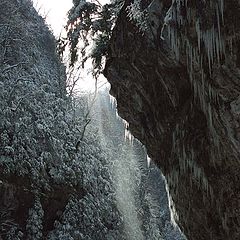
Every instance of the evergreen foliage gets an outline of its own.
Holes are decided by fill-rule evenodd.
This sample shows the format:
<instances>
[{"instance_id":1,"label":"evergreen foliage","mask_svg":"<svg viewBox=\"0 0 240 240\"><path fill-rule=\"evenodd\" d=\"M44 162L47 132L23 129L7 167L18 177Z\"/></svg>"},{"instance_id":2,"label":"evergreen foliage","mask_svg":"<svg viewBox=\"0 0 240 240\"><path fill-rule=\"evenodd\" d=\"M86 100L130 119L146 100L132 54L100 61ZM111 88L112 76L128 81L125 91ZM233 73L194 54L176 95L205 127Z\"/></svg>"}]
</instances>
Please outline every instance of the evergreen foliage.
<instances>
[{"instance_id":1,"label":"evergreen foliage","mask_svg":"<svg viewBox=\"0 0 240 240\"><path fill-rule=\"evenodd\" d=\"M36 198L33 208L32 207L29 211L29 216L27 222L26 228L27 232L27 239L32 240L30 239L41 240L42 238L42 232L43 228L42 224L44 213L42 208L41 203L39 198Z\"/></svg>"},{"instance_id":2,"label":"evergreen foliage","mask_svg":"<svg viewBox=\"0 0 240 240\"><path fill-rule=\"evenodd\" d=\"M103 57L107 55L107 48L111 35L112 29L122 2L121 0L113 1L109 4L102 5L96 0L92 1L84 0L77 1L73 1L73 6L70 10L68 14L68 22L66 27L67 31L67 39L58 40L61 44L59 49L61 54L65 49L67 42L70 48L70 66L73 66L77 60L80 60L84 66L84 64L88 58L91 58L93 61L94 70L93 75L97 77L102 70ZM89 51L88 47L93 43L93 48Z\"/></svg>"},{"instance_id":3,"label":"evergreen foliage","mask_svg":"<svg viewBox=\"0 0 240 240\"><path fill-rule=\"evenodd\" d=\"M68 22L66 26L67 34L67 39L61 38L59 41L58 49L61 56L68 45L70 49L70 66L73 67L76 62L80 61L83 67L88 58L92 59L93 67L93 76L97 78L102 71L105 58L107 55L107 51L112 33L112 31L119 13L125 2L124 0L111 0L109 4L101 5L98 0L88 1L90 0L81 0L77 1L73 1L73 5L68 14ZM149 25L148 8L145 2L140 0L134 0L126 9L129 21L133 22L143 34L149 31Z\"/></svg>"},{"instance_id":4,"label":"evergreen foliage","mask_svg":"<svg viewBox=\"0 0 240 240\"><path fill-rule=\"evenodd\" d=\"M55 53L55 48L54 39L45 25L44 20L38 17L28 1L20 6L14 5L11 0L6 6L10 8L9 12L18 12L10 20L5 14L1 15L0 35L1 41L1 59L2 63L0 67L0 109L1 113L0 130L0 153L1 159L0 164L6 173L12 173L23 176L28 175L33 183L40 186L48 187L48 180L51 176L50 172L70 153L72 141L74 137L68 133L74 132L74 121L71 117L70 110L66 97L64 68L59 62ZM28 18L33 19L33 22L28 22ZM28 46L29 42L34 44L30 47ZM64 132L58 132L62 128ZM20 13L17 11L19 6Z\"/></svg>"}]
</instances>

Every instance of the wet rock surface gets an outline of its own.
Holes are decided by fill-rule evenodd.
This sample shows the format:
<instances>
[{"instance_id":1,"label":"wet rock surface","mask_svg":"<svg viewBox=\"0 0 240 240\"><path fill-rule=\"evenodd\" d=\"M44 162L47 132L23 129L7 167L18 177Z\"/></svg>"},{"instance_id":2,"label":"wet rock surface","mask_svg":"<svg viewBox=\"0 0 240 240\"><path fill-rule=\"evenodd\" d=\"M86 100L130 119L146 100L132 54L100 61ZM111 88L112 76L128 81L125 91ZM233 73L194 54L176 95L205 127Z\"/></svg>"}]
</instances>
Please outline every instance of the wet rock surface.
<instances>
[{"instance_id":1,"label":"wet rock surface","mask_svg":"<svg viewBox=\"0 0 240 240\"><path fill-rule=\"evenodd\" d=\"M120 116L129 122L129 127L134 136L146 145L149 155L163 172L166 177L177 213L177 221L183 231L189 239L205 240L206 239L240 239L240 217L239 208L240 204L239 173L240 168L239 161L240 157L239 148L239 77L239 25L236 20L239 16L239 3L235 1L211 1L207 3L193 1L186 6L182 1L173 1L172 5L167 1L153 1L155 5L148 6L152 29L143 35L133 22L129 21L126 10L131 1L125 1L125 5L122 10L116 24L109 49L107 61L104 73L111 85L111 94L116 97ZM166 13L171 13L170 21L166 22ZM161 39L161 30L163 34Z\"/></svg>"}]
</instances>

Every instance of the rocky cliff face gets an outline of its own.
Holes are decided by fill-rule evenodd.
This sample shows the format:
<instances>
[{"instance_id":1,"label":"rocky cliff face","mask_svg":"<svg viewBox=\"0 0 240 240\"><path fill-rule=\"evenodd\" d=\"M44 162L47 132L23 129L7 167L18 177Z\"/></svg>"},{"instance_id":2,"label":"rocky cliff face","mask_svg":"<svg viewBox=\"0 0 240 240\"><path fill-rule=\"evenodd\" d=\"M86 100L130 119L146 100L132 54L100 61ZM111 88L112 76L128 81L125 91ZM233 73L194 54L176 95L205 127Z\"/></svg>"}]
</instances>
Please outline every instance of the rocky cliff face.
<instances>
[{"instance_id":1,"label":"rocky cliff face","mask_svg":"<svg viewBox=\"0 0 240 240\"><path fill-rule=\"evenodd\" d=\"M240 133L239 129L240 111L240 87L239 83L240 75L239 26L240 6L239 1L216 0L206 1L158 0L146 1L141 5L148 13L148 28L144 33L140 32L136 23L129 21L127 10L132 1L126 0L117 21L110 44L107 61L104 73L111 85L111 94L117 98L119 114L129 122L131 133L147 146L148 153L161 169L166 177L176 210L176 219L183 231L189 239L206 240L240 239L240 189L239 185Z\"/></svg>"}]
</instances>

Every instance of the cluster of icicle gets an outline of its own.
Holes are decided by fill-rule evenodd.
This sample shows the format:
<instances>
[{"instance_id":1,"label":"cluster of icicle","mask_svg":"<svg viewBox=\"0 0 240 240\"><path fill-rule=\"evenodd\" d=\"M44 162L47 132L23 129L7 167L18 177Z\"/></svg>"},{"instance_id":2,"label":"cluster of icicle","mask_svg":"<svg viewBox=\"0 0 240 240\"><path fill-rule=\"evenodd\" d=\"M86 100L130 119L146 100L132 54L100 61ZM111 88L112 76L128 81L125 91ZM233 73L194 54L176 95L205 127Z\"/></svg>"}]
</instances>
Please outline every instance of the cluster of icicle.
<instances>
[{"instance_id":1,"label":"cluster of icicle","mask_svg":"<svg viewBox=\"0 0 240 240\"><path fill-rule=\"evenodd\" d=\"M204 171L197 163L195 159L195 152L192 146L186 145L182 139L185 139L187 133L186 132L183 127L179 124L178 123L175 130L173 133L173 148L172 150L173 158L177 156L179 165L180 172L177 167L173 168L172 170L167 177L169 184L174 188L178 187L175 185L179 182L180 174L185 174L187 177L187 174L189 170L194 178L190 178L190 183L191 187L193 185L193 181L198 184L199 188L203 189L206 193L213 201L213 191L204 172ZM206 200L204 195L204 201Z\"/></svg>"},{"instance_id":2,"label":"cluster of icicle","mask_svg":"<svg viewBox=\"0 0 240 240\"><path fill-rule=\"evenodd\" d=\"M213 0L207 1L203 0L199 0L198 3L200 7L188 7L188 0L173 0L172 4L168 11L164 20L163 31L163 35L166 27L168 30L168 39L176 60L177 61L182 61L181 56L187 56L187 63L189 76L194 94L194 102L199 105L206 117L212 140L216 149L219 147L218 135L217 135L215 127L218 123L215 117L216 111L213 105L215 104L219 104L219 97L217 91L215 90L211 81L209 81L212 72L212 68L219 65L221 60L225 55L225 42L221 27L224 23L224 0ZM212 196L213 192L204 174L204 170L197 166L193 149L186 149L187 147L183 145L179 146L177 143L177 137L184 135L184 130L176 126L175 132L173 134L174 151L178 151L180 158L179 164L181 173L186 173L186 171L190 170L195 178L207 193ZM168 180L173 184L178 182L179 172L177 169L171 173ZM200 14L201 8L204 9L205 16ZM216 156L215 151L212 155L212 162ZM184 14L183 13L182 9L185 9ZM206 69L206 62L208 66Z\"/></svg>"},{"instance_id":3,"label":"cluster of icicle","mask_svg":"<svg viewBox=\"0 0 240 240\"><path fill-rule=\"evenodd\" d=\"M202 4L202 8L207 12L210 8L212 16L206 16L210 19L203 19L202 18L199 13L200 9L188 7L188 0L174 0L166 15L164 21L164 26L168 26L169 39L171 43L171 47L175 54L176 60L179 60L180 56L180 51L184 49L189 59L189 70L193 70L191 65L196 61L200 65L203 59L200 57L205 53L208 59L210 72L211 72L211 68L215 58L219 63L221 56L225 55L225 42L223 37L221 33L221 27L224 22L224 4L223 0L214 0L208 1L208 3L204 0L199 0L199 5ZM189 42L189 37L185 32L186 27L188 27L191 26L190 31L194 32L197 37L197 44ZM211 22L211 26L206 27L204 22L206 20ZM186 15L183 16L182 9L184 8L186 11ZM218 24L214 24L215 21Z\"/></svg>"},{"instance_id":4,"label":"cluster of icicle","mask_svg":"<svg viewBox=\"0 0 240 240\"><path fill-rule=\"evenodd\" d=\"M129 129L129 123L125 120L121 118L118 114L117 110L116 111L116 117L119 118L120 118L124 125L125 131L125 141L129 141L130 144L133 144L134 137L131 133ZM112 108L116 108L117 109L116 106L117 106L117 102L115 98L114 97L110 95L110 101Z\"/></svg>"},{"instance_id":5,"label":"cluster of icicle","mask_svg":"<svg viewBox=\"0 0 240 240\"><path fill-rule=\"evenodd\" d=\"M175 58L179 62L186 61L189 77L193 91L194 100L193 104L199 105L206 118L211 145L210 148L210 162L211 166L216 167L217 162L221 159L220 153L221 143L219 133L220 126L224 125L227 130L228 137L233 145L237 148L231 136L231 131L228 122L219 114L218 109L221 103L221 98L213 83L214 76L212 75L219 69L222 64L221 62L228 57L227 54L232 54L233 48L233 42L240 38L235 32L234 26L228 27L232 32L227 36L224 27L225 26L224 19L224 0L196 0L194 4L187 0L173 0L164 20L162 35L163 40L167 39L163 37L167 29L168 35L168 40ZM209 200L214 203L222 219L222 228L229 232L227 224L227 214L221 211L221 199L215 197L211 184L205 173L204 169L199 165L197 153L191 144L184 142L188 133L185 131L184 122L187 122L187 117L175 126L175 130L172 137L173 147L172 151L173 159L178 158L178 166L173 168L171 172L166 177L169 185L175 190L181 175L189 176L188 172L192 173L189 179L190 186L197 183L200 189L206 193L202 195L204 203Z\"/></svg>"}]
</instances>

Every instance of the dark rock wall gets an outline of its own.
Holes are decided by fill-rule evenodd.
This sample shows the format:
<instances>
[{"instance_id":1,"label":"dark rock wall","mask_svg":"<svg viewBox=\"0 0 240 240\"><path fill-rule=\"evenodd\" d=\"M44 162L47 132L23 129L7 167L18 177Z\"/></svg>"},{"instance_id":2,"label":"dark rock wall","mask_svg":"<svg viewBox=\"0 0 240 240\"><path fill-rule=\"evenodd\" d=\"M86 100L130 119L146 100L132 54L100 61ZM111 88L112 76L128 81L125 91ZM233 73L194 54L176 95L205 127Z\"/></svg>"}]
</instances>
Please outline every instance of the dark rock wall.
<instances>
[{"instance_id":1,"label":"dark rock wall","mask_svg":"<svg viewBox=\"0 0 240 240\"><path fill-rule=\"evenodd\" d=\"M117 21L111 41L104 73L111 85L111 94L117 98L119 115L129 122L131 131L140 141L146 145L149 155L161 169L166 177L175 206L177 214L176 218L181 228L188 238L201 240L240 239L240 216L239 209L240 205L239 172L240 168L239 123L240 112L239 83L239 24L237 20L240 15L240 6L238 1L189 1L186 6L186 1L157 1L147 1L146 7L149 13L149 28L144 34L139 31L134 22L130 22L127 16L126 8L132 1L126 1Z\"/></svg>"}]
</instances>

